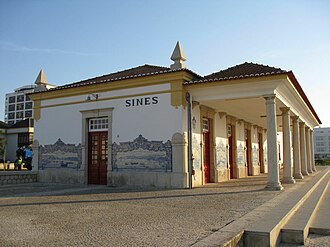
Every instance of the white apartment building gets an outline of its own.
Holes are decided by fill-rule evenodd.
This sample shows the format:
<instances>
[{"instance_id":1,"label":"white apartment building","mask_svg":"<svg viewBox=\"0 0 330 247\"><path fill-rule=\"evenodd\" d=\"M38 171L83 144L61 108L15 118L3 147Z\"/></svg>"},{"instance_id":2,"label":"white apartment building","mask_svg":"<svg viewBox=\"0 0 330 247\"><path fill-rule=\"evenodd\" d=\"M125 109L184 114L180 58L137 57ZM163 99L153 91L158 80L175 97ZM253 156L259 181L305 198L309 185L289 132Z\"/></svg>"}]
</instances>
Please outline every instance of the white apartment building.
<instances>
[{"instance_id":1,"label":"white apartment building","mask_svg":"<svg viewBox=\"0 0 330 247\"><path fill-rule=\"evenodd\" d=\"M314 143L315 143L314 147L315 155L315 159L330 159L330 127L327 127L323 128L315 128L314 131Z\"/></svg>"},{"instance_id":2,"label":"white apartment building","mask_svg":"<svg viewBox=\"0 0 330 247\"><path fill-rule=\"evenodd\" d=\"M27 94L37 91L43 91L55 87L54 85L50 85L47 81L45 76L43 70L40 70L39 74L34 84L27 85L17 88L13 93L7 93L5 99L5 115L4 119L7 124L14 124L19 121L23 120L27 118L32 118L33 114L33 101L29 98Z\"/></svg>"}]
</instances>

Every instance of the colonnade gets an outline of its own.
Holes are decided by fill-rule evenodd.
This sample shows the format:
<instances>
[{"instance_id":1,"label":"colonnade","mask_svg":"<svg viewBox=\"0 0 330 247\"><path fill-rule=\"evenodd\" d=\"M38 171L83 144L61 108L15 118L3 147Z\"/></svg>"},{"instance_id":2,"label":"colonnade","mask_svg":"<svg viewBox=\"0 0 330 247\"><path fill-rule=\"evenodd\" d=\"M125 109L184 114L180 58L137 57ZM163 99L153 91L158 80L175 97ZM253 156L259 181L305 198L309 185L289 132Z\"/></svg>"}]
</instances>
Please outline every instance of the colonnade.
<instances>
[{"instance_id":1,"label":"colonnade","mask_svg":"<svg viewBox=\"0 0 330 247\"><path fill-rule=\"evenodd\" d=\"M290 116L290 107L282 107L280 109L282 113L283 147L283 176L282 183L295 183L295 179L301 179L316 171L314 157L313 129L308 126L297 116ZM268 167L268 180L266 188L273 190L279 190L283 189L279 176L277 136L276 105L275 101L276 99L276 94L264 96L266 102L267 124L267 145ZM291 129L291 121L292 123L292 132Z\"/></svg>"}]
</instances>

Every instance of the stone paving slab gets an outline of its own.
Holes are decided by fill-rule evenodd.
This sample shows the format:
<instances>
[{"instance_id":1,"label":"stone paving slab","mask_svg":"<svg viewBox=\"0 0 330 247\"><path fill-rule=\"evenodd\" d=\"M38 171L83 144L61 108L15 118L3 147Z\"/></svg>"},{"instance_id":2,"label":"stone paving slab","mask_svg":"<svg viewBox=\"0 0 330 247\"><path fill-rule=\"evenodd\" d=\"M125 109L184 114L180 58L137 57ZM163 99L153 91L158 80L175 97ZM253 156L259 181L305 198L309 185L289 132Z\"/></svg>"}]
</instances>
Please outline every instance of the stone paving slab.
<instances>
[{"instance_id":1,"label":"stone paving slab","mask_svg":"<svg viewBox=\"0 0 330 247\"><path fill-rule=\"evenodd\" d=\"M311 181L317 182L323 171L329 168L321 167L317 173L307 177L303 180L298 181L296 184L283 184L284 188L283 192L267 202L228 225L222 228L217 232L216 232L195 244L194 247L209 246L235 246L233 245L228 245L228 239L230 234L234 237L245 229L258 229L266 234L267 234L267 229L271 230L274 225L278 224L278 220L286 214L286 212L292 208L293 202L299 200L312 186Z\"/></svg>"},{"instance_id":2,"label":"stone paving slab","mask_svg":"<svg viewBox=\"0 0 330 247\"><path fill-rule=\"evenodd\" d=\"M314 191L306 200L294 215L290 219L286 225L281 229L281 238L282 242L289 243L295 243L304 244L307 238L310 224L318 209L318 206L322 200L328 186L330 176L330 172L323 179Z\"/></svg>"},{"instance_id":3,"label":"stone paving slab","mask_svg":"<svg viewBox=\"0 0 330 247\"><path fill-rule=\"evenodd\" d=\"M329 187L328 187L322 200L319 206L316 214L315 217L312 222L310 227L310 231L311 233L323 235L330 236L330 191ZM330 247L330 242L329 245Z\"/></svg>"}]
</instances>

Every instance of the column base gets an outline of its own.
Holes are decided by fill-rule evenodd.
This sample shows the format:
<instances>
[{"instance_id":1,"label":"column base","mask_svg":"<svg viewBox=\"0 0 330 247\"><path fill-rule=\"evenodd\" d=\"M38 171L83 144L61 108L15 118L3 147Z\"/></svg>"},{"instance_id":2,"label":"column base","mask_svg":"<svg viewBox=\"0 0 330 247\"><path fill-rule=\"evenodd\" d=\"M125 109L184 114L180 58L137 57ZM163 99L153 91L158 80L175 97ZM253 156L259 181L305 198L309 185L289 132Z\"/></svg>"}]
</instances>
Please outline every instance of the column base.
<instances>
[{"instance_id":1,"label":"column base","mask_svg":"<svg viewBox=\"0 0 330 247\"><path fill-rule=\"evenodd\" d=\"M313 170L315 173L317 171L316 168L313 167L312 171Z\"/></svg>"},{"instance_id":2,"label":"column base","mask_svg":"<svg viewBox=\"0 0 330 247\"><path fill-rule=\"evenodd\" d=\"M299 174L295 174L294 177L296 179L303 179L304 178L302 174L300 172Z\"/></svg>"},{"instance_id":3,"label":"column base","mask_svg":"<svg viewBox=\"0 0 330 247\"><path fill-rule=\"evenodd\" d=\"M309 176L309 173L306 171L302 171L302 175L307 176Z\"/></svg>"},{"instance_id":4,"label":"column base","mask_svg":"<svg viewBox=\"0 0 330 247\"><path fill-rule=\"evenodd\" d=\"M308 172L309 173L311 174L312 172L313 174L313 170L311 169L309 169Z\"/></svg>"},{"instance_id":5,"label":"column base","mask_svg":"<svg viewBox=\"0 0 330 247\"><path fill-rule=\"evenodd\" d=\"M267 183L266 187L264 188L267 190L273 190L271 191L278 190L283 190L283 186L279 183Z\"/></svg>"},{"instance_id":6,"label":"column base","mask_svg":"<svg viewBox=\"0 0 330 247\"><path fill-rule=\"evenodd\" d=\"M284 177L281 182L287 184L294 184L296 181L291 177Z\"/></svg>"}]
</instances>

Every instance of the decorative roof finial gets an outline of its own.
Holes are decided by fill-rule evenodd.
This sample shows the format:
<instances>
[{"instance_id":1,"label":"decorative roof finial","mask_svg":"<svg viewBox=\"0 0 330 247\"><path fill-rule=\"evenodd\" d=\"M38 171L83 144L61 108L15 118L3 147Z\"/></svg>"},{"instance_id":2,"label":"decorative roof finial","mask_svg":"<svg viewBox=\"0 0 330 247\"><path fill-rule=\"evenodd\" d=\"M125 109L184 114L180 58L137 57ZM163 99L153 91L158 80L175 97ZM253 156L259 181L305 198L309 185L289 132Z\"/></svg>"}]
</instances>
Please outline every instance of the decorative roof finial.
<instances>
[{"instance_id":1,"label":"decorative roof finial","mask_svg":"<svg viewBox=\"0 0 330 247\"><path fill-rule=\"evenodd\" d=\"M48 82L42 69L41 69L37 78L36 79L35 84L39 85L44 84L48 84Z\"/></svg>"},{"instance_id":2,"label":"decorative roof finial","mask_svg":"<svg viewBox=\"0 0 330 247\"><path fill-rule=\"evenodd\" d=\"M171 57L171 60L174 61L174 64L170 65L171 70L175 70L182 69L186 68L184 61L186 61L186 58L184 54L180 45L179 40L176 44L176 45Z\"/></svg>"}]
</instances>

